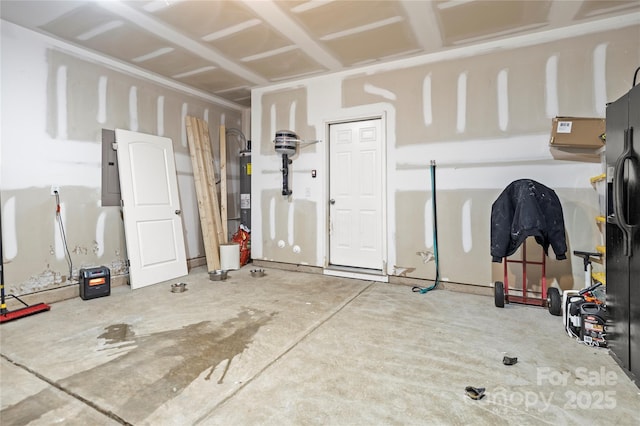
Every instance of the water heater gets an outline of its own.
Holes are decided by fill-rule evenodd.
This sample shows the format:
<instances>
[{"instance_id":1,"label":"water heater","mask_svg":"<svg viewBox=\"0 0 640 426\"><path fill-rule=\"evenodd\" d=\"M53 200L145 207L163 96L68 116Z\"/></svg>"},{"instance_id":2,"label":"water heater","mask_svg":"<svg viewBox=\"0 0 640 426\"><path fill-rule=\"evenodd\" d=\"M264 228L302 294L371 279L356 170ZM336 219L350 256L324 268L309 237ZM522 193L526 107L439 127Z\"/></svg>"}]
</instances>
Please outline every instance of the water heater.
<instances>
[{"instance_id":1,"label":"water heater","mask_svg":"<svg viewBox=\"0 0 640 426\"><path fill-rule=\"evenodd\" d=\"M248 149L240 151L240 220L241 224L246 226L249 229L251 229L251 174L252 170L251 163L251 151L250 140L248 143Z\"/></svg>"}]
</instances>

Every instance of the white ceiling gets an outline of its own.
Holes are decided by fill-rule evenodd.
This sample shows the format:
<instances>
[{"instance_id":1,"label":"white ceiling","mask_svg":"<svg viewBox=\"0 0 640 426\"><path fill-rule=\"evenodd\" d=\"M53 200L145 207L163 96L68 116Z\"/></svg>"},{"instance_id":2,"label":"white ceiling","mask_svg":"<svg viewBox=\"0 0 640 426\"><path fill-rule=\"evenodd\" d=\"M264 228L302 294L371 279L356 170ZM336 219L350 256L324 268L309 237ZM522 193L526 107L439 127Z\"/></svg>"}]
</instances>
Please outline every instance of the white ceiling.
<instances>
[{"instance_id":1,"label":"white ceiling","mask_svg":"<svg viewBox=\"0 0 640 426\"><path fill-rule=\"evenodd\" d=\"M52 36L187 85L242 106L250 106L250 91L252 87L459 47L519 35L560 28L599 19L619 16L640 10L639 0L394 0L310 0L166 0L136 1L61 1L1 0L0 18Z\"/></svg>"}]
</instances>

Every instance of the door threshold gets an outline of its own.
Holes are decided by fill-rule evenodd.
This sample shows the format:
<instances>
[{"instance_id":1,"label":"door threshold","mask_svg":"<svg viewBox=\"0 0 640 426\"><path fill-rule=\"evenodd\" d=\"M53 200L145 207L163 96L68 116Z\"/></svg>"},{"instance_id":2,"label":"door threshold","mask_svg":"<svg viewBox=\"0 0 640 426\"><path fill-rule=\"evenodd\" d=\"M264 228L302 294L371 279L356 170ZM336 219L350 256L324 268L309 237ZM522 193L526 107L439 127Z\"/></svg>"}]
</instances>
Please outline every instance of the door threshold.
<instances>
[{"instance_id":1,"label":"door threshold","mask_svg":"<svg viewBox=\"0 0 640 426\"><path fill-rule=\"evenodd\" d=\"M339 266L332 265L322 270L324 275L339 277L350 278L370 281L383 282L388 283L389 279L388 275L383 275L381 270Z\"/></svg>"}]
</instances>

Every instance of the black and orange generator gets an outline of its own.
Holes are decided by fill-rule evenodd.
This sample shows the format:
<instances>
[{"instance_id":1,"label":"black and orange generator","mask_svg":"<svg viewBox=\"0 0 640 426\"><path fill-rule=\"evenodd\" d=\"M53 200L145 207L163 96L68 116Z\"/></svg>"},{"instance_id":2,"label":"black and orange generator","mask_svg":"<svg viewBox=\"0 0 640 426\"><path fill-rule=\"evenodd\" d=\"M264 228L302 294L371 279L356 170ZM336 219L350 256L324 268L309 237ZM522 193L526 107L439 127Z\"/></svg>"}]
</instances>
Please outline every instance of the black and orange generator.
<instances>
[{"instance_id":1,"label":"black and orange generator","mask_svg":"<svg viewBox=\"0 0 640 426\"><path fill-rule=\"evenodd\" d=\"M100 297L109 296L110 294L110 271L107 267L101 266L100 267L86 268L80 269L79 273L80 297L84 300L92 299Z\"/></svg>"}]
</instances>

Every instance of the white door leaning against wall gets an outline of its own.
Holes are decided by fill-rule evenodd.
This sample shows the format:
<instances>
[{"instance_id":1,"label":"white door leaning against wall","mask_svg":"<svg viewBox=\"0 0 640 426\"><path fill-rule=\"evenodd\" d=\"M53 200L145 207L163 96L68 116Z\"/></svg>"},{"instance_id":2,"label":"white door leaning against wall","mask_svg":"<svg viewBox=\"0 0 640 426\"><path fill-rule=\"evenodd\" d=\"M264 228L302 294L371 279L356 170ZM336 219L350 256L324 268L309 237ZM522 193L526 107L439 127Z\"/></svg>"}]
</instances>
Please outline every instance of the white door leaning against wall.
<instances>
[{"instance_id":1,"label":"white door leaning against wall","mask_svg":"<svg viewBox=\"0 0 640 426\"><path fill-rule=\"evenodd\" d=\"M382 239L383 230L382 223L382 148L381 119L330 124L330 184L329 193L330 253L329 257L331 265L382 270L383 266Z\"/></svg>"},{"instance_id":2,"label":"white door leaning against wall","mask_svg":"<svg viewBox=\"0 0 640 426\"><path fill-rule=\"evenodd\" d=\"M171 139L152 135L116 129L116 140L127 252L130 264L129 270L131 289L138 288L179 277L187 274L186 255L174 157Z\"/></svg>"}]
</instances>

